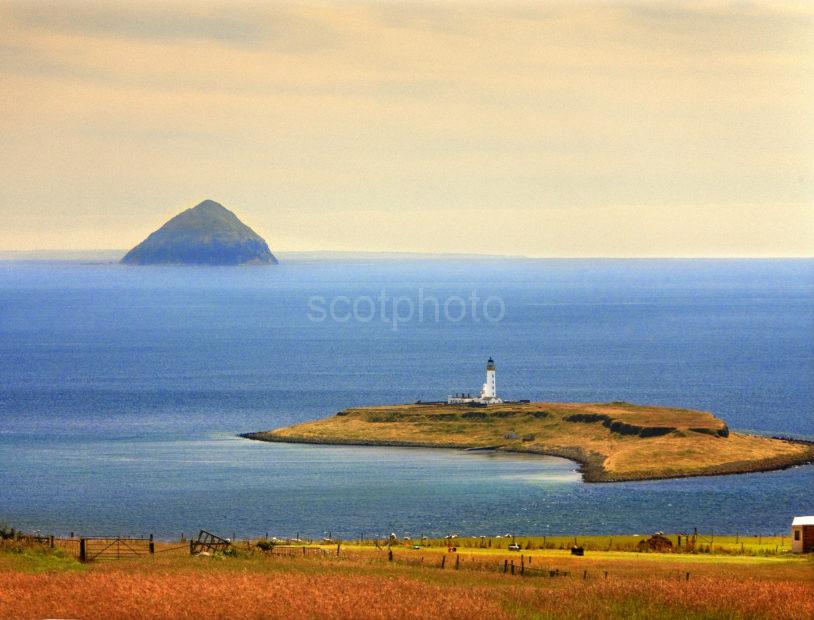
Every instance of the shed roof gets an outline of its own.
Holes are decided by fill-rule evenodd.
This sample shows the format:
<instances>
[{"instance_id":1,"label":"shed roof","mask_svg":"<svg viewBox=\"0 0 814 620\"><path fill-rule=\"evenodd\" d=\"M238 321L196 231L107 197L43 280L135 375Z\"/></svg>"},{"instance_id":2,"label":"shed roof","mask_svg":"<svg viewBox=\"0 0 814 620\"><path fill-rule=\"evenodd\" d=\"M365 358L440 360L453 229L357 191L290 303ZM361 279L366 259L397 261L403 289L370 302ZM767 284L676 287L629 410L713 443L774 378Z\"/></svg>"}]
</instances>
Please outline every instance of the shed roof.
<instances>
[{"instance_id":1,"label":"shed roof","mask_svg":"<svg viewBox=\"0 0 814 620\"><path fill-rule=\"evenodd\" d=\"M793 518L792 526L814 525L814 516L798 516Z\"/></svg>"}]
</instances>

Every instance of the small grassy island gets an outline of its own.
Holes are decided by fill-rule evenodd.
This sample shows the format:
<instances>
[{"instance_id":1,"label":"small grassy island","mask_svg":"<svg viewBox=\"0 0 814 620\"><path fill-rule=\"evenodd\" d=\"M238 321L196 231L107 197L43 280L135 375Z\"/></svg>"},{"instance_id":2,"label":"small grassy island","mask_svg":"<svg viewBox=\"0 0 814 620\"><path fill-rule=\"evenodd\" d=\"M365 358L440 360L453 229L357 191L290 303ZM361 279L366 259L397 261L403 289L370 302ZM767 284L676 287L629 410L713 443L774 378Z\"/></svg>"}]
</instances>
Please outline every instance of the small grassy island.
<instances>
[{"instance_id":1,"label":"small grassy island","mask_svg":"<svg viewBox=\"0 0 814 620\"><path fill-rule=\"evenodd\" d=\"M467 404L425 403L345 409L332 417L270 431L244 434L246 438L265 441L299 443L492 449L563 457L579 462L586 482L607 482L768 471L814 461L814 444L730 432L725 422L706 412L683 409L635 405L623 402L584 403L514 402L475 407Z\"/></svg>"}]
</instances>

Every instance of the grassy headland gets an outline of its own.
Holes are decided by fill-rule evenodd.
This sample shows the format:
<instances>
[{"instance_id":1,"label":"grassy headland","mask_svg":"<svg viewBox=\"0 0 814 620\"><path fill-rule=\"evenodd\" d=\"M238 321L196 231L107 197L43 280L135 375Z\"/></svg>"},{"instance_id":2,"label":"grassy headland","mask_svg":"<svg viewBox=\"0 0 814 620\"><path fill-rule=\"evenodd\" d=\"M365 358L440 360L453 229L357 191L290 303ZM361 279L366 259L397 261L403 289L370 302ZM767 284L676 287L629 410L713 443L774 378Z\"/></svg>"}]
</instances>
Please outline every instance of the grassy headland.
<instances>
[{"instance_id":1,"label":"grassy headland","mask_svg":"<svg viewBox=\"0 0 814 620\"><path fill-rule=\"evenodd\" d=\"M757 436L731 433L723 421L706 412L673 408L634 405L627 403L562 403L530 402L526 403L507 403L485 407L424 403L346 409L329 418L269 431L244 434L247 438L266 441L300 443L493 449L564 457L579 462L585 481L604 482L740 473L778 469L814 461L814 444Z\"/></svg>"}]
</instances>

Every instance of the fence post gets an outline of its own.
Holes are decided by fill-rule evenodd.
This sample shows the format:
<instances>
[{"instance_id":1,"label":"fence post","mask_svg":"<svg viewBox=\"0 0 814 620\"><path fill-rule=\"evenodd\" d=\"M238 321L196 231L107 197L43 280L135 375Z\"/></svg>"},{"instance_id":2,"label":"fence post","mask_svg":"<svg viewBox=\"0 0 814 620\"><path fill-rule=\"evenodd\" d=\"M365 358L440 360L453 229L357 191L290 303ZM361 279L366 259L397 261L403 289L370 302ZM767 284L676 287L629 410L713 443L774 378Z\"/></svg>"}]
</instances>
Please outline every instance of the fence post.
<instances>
[{"instance_id":1,"label":"fence post","mask_svg":"<svg viewBox=\"0 0 814 620\"><path fill-rule=\"evenodd\" d=\"M460 557L457 553L456 555L456 559L455 568L457 570L459 569Z\"/></svg>"},{"instance_id":2,"label":"fence post","mask_svg":"<svg viewBox=\"0 0 814 620\"><path fill-rule=\"evenodd\" d=\"M587 570L584 570L583 579L586 580L587 578Z\"/></svg>"},{"instance_id":3,"label":"fence post","mask_svg":"<svg viewBox=\"0 0 814 620\"><path fill-rule=\"evenodd\" d=\"M443 555L442 557L441 566L442 571L445 567L445 565L446 555Z\"/></svg>"},{"instance_id":4,"label":"fence post","mask_svg":"<svg viewBox=\"0 0 814 620\"><path fill-rule=\"evenodd\" d=\"M504 571L503 569L504 574L507 573L508 569L508 560L504 560Z\"/></svg>"},{"instance_id":5,"label":"fence post","mask_svg":"<svg viewBox=\"0 0 814 620\"><path fill-rule=\"evenodd\" d=\"M150 555L154 555L155 551L154 542L154 537L152 533L149 536L149 544L148 546Z\"/></svg>"},{"instance_id":6,"label":"fence post","mask_svg":"<svg viewBox=\"0 0 814 620\"><path fill-rule=\"evenodd\" d=\"M80 562L85 562L86 560L86 539L84 538L80 538L79 558Z\"/></svg>"},{"instance_id":7,"label":"fence post","mask_svg":"<svg viewBox=\"0 0 814 620\"><path fill-rule=\"evenodd\" d=\"M194 541L191 539L189 539L189 549L190 555L194 555Z\"/></svg>"}]
</instances>

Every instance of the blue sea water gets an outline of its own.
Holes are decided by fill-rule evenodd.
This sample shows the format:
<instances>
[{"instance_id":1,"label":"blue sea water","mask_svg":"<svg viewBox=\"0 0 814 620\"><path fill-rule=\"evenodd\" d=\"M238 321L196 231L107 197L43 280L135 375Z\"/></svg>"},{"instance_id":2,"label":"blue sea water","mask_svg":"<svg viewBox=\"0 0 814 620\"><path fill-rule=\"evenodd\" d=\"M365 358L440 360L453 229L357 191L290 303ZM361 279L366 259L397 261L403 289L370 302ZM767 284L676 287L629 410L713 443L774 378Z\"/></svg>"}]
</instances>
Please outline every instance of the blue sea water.
<instances>
[{"instance_id":1,"label":"blue sea water","mask_svg":"<svg viewBox=\"0 0 814 620\"><path fill-rule=\"evenodd\" d=\"M757 474L615 484L583 484L574 463L563 459L442 450L266 444L237 438L237 434L322 417L349 406L439 399L454 391L479 391L486 357L493 355L498 365L498 391L504 398L577 401L625 401L697 408L714 412L736 430L814 438L814 260L485 260L325 261L293 260L271 268L137 267L65 261L0 262L0 520L23 529L94 534L151 532L162 538L206 528L230 535L342 535L379 534L616 533L688 530L767 533L786 531L792 514L814 514L814 466ZM320 320L333 304L337 320ZM393 325L393 298L403 320Z\"/></svg>"}]
</instances>

